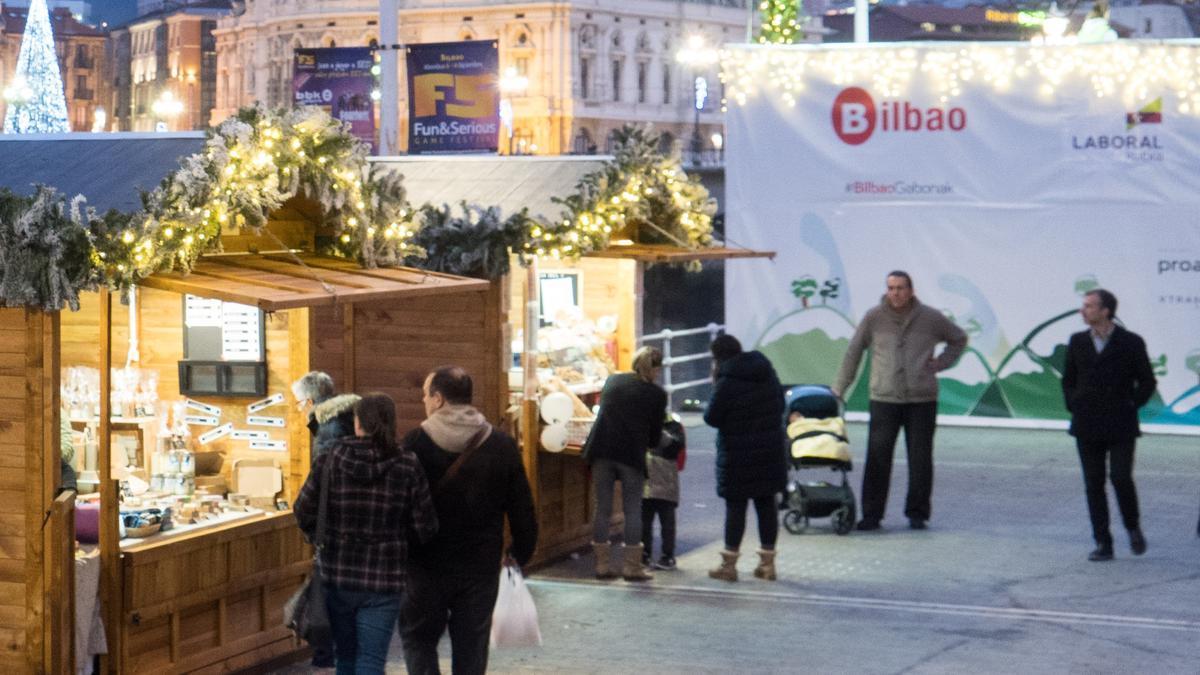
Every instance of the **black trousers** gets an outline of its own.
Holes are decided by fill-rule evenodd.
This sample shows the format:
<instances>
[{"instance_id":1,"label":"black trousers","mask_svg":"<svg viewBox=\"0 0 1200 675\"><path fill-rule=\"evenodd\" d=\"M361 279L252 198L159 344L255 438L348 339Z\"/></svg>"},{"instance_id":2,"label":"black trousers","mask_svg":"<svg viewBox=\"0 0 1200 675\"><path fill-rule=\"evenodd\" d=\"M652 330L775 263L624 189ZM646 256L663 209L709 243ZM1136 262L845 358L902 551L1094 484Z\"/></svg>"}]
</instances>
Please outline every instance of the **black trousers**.
<instances>
[{"instance_id":1,"label":"black trousers","mask_svg":"<svg viewBox=\"0 0 1200 675\"><path fill-rule=\"evenodd\" d=\"M661 555L666 558L673 558L675 553L676 533L676 503L664 499L644 498L642 502L642 539L644 555L652 556L653 550L653 532L652 525L656 514L660 522L662 543L661 548Z\"/></svg>"},{"instance_id":2,"label":"black trousers","mask_svg":"<svg viewBox=\"0 0 1200 675\"><path fill-rule=\"evenodd\" d=\"M931 515L931 494L934 474L933 459L933 441L936 428L937 401L899 404L871 400L869 406L869 427L868 448L862 486L862 519L871 522L882 521L886 510L896 441L900 430L904 430L909 471L908 488L904 513L910 519L928 520Z\"/></svg>"},{"instance_id":3,"label":"black trousers","mask_svg":"<svg viewBox=\"0 0 1200 675\"><path fill-rule=\"evenodd\" d=\"M456 675L481 675L486 672L492 616L499 585L499 571L484 575L439 574L416 565L409 565L406 588L402 597L399 625L407 671L415 675L439 674L437 644L448 626L452 657L452 672Z\"/></svg>"},{"instance_id":4,"label":"black trousers","mask_svg":"<svg viewBox=\"0 0 1200 675\"><path fill-rule=\"evenodd\" d=\"M774 550L778 533L778 494L753 497L758 526L758 531L761 548L765 550ZM725 546L728 551L738 551L745 532L748 498L726 498Z\"/></svg>"},{"instance_id":5,"label":"black trousers","mask_svg":"<svg viewBox=\"0 0 1200 675\"><path fill-rule=\"evenodd\" d=\"M1132 439L1115 442L1093 439L1075 438L1082 469L1089 514L1096 543L1103 545L1111 545L1110 520L1105 484L1106 463L1108 476L1113 486L1125 528L1131 530L1140 528L1140 515L1136 488L1132 477L1136 441Z\"/></svg>"}]
</instances>

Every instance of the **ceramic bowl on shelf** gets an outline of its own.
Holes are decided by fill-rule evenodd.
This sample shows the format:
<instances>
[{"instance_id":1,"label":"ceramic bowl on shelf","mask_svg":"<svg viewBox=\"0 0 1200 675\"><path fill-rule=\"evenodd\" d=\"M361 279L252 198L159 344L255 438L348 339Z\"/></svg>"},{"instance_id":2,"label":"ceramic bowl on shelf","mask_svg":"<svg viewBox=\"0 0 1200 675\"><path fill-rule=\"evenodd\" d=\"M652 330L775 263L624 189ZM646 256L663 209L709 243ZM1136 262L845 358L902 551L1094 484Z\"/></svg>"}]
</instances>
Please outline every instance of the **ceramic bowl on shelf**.
<instances>
[{"instance_id":1,"label":"ceramic bowl on shelf","mask_svg":"<svg viewBox=\"0 0 1200 675\"><path fill-rule=\"evenodd\" d=\"M144 526L132 527L126 527L125 529L127 537L136 538L143 538L156 533L161 529L161 522L155 522Z\"/></svg>"}]
</instances>

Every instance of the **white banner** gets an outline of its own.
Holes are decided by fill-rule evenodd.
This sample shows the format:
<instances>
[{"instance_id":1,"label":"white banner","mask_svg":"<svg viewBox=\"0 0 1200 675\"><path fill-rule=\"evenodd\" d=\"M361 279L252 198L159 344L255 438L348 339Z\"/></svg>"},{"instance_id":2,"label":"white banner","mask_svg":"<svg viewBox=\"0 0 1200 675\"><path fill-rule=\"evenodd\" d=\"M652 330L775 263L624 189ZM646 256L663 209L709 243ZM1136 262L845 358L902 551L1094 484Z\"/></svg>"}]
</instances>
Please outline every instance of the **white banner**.
<instances>
[{"instance_id":1,"label":"white banner","mask_svg":"<svg viewBox=\"0 0 1200 675\"><path fill-rule=\"evenodd\" d=\"M1159 378L1159 392L1141 412L1144 423L1200 433L1200 116L1200 40L1163 46L1123 42L1096 46L958 45L735 48L724 59L728 103L726 159L727 237L742 246L778 251L775 261L743 261L727 266L726 321L731 331L770 356L785 382L831 382L856 323L881 298L886 274L896 268L911 273L919 299L947 313L972 336L968 354L942 376L941 412L1003 423L1066 420L1058 379L1068 335L1084 328L1077 312L1083 291L1102 286L1118 295L1120 321L1145 338ZM866 409L865 376L850 394L851 409Z\"/></svg>"}]
</instances>

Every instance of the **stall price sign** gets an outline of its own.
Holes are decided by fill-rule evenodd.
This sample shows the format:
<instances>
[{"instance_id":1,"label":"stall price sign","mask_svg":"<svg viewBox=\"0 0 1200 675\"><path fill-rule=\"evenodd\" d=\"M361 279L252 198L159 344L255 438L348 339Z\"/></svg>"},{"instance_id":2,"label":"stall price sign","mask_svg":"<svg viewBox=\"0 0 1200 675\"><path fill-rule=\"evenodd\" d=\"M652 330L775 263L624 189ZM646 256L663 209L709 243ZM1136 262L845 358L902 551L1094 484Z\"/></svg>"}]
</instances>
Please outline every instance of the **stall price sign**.
<instances>
[{"instance_id":1,"label":"stall price sign","mask_svg":"<svg viewBox=\"0 0 1200 675\"><path fill-rule=\"evenodd\" d=\"M184 417L184 422L189 425L204 426L218 426L220 423L219 418L213 416L197 415L188 415Z\"/></svg>"},{"instance_id":2,"label":"stall price sign","mask_svg":"<svg viewBox=\"0 0 1200 675\"><path fill-rule=\"evenodd\" d=\"M234 430L231 437L235 440L245 440L250 441L269 440L270 437L268 432L263 431L245 430Z\"/></svg>"},{"instance_id":3,"label":"stall price sign","mask_svg":"<svg viewBox=\"0 0 1200 675\"><path fill-rule=\"evenodd\" d=\"M257 440L255 441L251 441L249 445L250 449L255 450L282 451L287 451L287 445L286 441L274 440Z\"/></svg>"},{"instance_id":4,"label":"stall price sign","mask_svg":"<svg viewBox=\"0 0 1200 675\"><path fill-rule=\"evenodd\" d=\"M264 409L283 403L285 401L283 394L277 393L269 397L252 403L247 406L247 412L251 414L256 413Z\"/></svg>"},{"instance_id":5,"label":"stall price sign","mask_svg":"<svg viewBox=\"0 0 1200 675\"><path fill-rule=\"evenodd\" d=\"M205 445L230 434L233 432L233 427L232 423L227 423L210 431L200 435L198 439L201 445Z\"/></svg>"},{"instance_id":6,"label":"stall price sign","mask_svg":"<svg viewBox=\"0 0 1200 675\"><path fill-rule=\"evenodd\" d=\"M263 343L263 325L262 310L252 306L184 295L184 326L189 329L219 329L221 359L228 361L262 361L264 356Z\"/></svg>"},{"instance_id":7,"label":"stall price sign","mask_svg":"<svg viewBox=\"0 0 1200 675\"><path fill-rule=\"evenodd\" d=\"M285 426L285 419L280 417L258 416L248 416L246 420L247 424L254 426L264 426L280 428Z\"/></svg>"}]
</instances>

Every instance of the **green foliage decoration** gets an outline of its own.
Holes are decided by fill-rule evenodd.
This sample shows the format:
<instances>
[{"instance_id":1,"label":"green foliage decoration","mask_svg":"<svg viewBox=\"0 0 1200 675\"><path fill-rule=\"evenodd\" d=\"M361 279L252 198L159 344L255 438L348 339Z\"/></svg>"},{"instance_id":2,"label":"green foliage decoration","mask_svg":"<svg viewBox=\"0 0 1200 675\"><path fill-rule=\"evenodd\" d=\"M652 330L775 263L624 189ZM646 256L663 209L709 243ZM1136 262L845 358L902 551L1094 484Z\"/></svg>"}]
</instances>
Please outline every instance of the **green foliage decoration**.
<instances>
[{"instance_id":1,"label":"green foliage decoration","mask_svg":"<svg viewBox=\"0 0 1200 675\"><path fill-rule=\"evenodd\" d=\"M591 251L604 249L615 243L663 244L693 248L712 247L712 218L717 206L696 177L686 175L676 155L665 156L659 152L660 135L642 127L629 125L615 132L616 149L612 161L581 179L572 195L554 200L566 209L561 218L551 223L530 222L521 254L558 259L573 259Z\"/></svg>"},{"instance_id":2,"label":"green foliage decoration","mask_svg":"<svg viewBox=\"0 0 1200 675\"><path fill-rule=\"evenodd\" d=\"M52 188L39 186L32 197L19 195L0 188L0 306L30 306L53 312L67 306L76 311L79 307L79 291L96 287L99 280L89 258L90 245L87 224L87 211L82 209L82 199L74 200L69 206L61 194Z\"/></svg>"}]
</instances>

